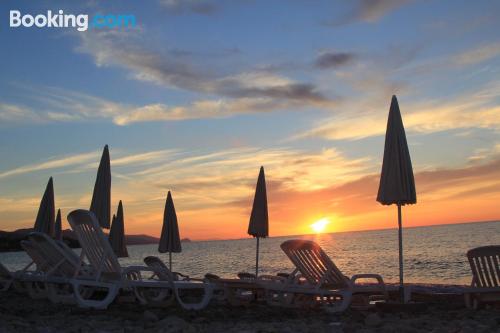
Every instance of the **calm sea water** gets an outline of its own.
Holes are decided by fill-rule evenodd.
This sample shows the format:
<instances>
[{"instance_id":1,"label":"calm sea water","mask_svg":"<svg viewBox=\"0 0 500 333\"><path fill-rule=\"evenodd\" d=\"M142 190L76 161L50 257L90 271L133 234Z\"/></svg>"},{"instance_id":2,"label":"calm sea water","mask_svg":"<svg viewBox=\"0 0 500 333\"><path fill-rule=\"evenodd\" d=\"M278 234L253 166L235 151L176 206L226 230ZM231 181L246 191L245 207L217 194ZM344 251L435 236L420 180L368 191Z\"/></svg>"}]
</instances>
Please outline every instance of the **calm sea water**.
<instances>
[{"instance_id":1,"label":"calm sea water","mask_svg":"<svg viewBox=\"0 0 500 333\"><path fill-rule=\"evenodd\" d=\"M404 229L405 282L465 284L470 283L470 271L465 253L469 249L478 246L500 244L500 222L477 223L410 228ZM290 271L294 268L279 247L283 241L295 238L311 239L317 241L346 275L361 273L377 273L382 275L387 282L396 282L398 278L398 249L397 230L351 232L289 237L276 237L260 240L260 272L268 274ZM173 270L195 277L200 277L209 272L225 277L235 277L236 273L241 271L254 272L256 243L254 239L210 241L183 243L183 253L173 255ZM144 257L148 255L158 255L168 263L168 254L157 254L157 245L138 245L129 247L130 258L119 259L123 265L141 265ZM29 262L27 255L21 252L0 253L0 261L11 269L20 269Z\"/></svg>"}]
</instances>

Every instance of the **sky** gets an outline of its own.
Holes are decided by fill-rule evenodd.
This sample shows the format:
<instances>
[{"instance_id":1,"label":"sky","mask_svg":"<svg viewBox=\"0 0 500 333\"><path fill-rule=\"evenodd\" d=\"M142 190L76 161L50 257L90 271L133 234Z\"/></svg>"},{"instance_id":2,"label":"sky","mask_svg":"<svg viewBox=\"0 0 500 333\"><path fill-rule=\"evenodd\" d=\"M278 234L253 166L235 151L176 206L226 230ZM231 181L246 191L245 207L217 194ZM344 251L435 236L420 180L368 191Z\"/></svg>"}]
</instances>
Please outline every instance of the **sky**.
<instances>
[{"instance_id":1,"label":"sky","mask_svg":"<svg viewBox=\"0 0 500 333\"><path fill-rule=\"evenodd\" d=\"M112 174L112 211L123 199L126 233L159 235L167 191L172 191L182 236L194 239L219 239L249 237L246 233L259 169L262 164L266 173L271 236L313 233L312 223L326 218L326 232L396 228L396 207L379 205L376 200L388 111L392 94L398 97L414 169L418 204L403 208L404 227L500 219L500 22L496 16L500 9L497 1L369 0L339 1L176 0L126 1L0 1L0 229L13 230L32 226L48 178L54 177L56 207L66 216L72 209L89 207L99 159L105 144L110 146ZM66 13L134 15L137 26L94 29L8 27L10 9L34 15L62 9Z\"/></svg>"}]
</instances>

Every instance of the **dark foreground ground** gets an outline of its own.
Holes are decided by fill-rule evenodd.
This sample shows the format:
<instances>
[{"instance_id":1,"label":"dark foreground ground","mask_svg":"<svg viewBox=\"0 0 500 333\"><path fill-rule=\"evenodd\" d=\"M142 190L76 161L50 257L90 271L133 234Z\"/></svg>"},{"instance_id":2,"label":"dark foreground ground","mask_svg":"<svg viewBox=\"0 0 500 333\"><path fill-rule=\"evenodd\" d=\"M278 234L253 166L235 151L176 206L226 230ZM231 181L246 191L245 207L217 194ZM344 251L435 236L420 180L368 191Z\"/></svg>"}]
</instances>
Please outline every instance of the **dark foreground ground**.
<instances>
[{"instance_id":1,"label":"dark foreground ground","mask_svg":"<svg viewBox=\"0 0 500 333\"><path fill-rule=\"evenodd\" d=\"M71 305L56 305L44 300L33 300L24 295L13 292L0 293L0 332L35 332L39 333L62 332L180 332L184 333L199 332L359 332L471 332L500 332L500 308L488 308L476 311L467 310L459 299L431 302L415 310L407 311L380 309L373 309L364 311L351 309L341 314L330 314L320 310L297 310L272 307L262 304L255 304L244 307L233 307L215 304L202 311L186 311L175 306L161 309L145 308L135 304L114 304L107 310L83 310Z\"/></svg>"}]
</instances>

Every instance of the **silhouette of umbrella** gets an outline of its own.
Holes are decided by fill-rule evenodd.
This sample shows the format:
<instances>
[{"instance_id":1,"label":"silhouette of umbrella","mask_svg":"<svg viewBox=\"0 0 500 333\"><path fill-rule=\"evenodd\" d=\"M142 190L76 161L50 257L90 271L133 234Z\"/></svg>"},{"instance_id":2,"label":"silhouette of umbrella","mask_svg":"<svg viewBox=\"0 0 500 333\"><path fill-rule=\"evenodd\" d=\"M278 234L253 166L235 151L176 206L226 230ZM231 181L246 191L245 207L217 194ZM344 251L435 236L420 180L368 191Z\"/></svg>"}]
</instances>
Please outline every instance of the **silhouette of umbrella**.
<instances>
[{"instance_id":1,"label":"silhouette of umbrella","mask_svg":"<svg viewBox=\"0 0 500 333\"><path fill-rule=\"evenodd\" d=\"M94 213L98 220L101 227L108 229L110 228L111 202L111 176L110 159L108 145L105 145L98 169L90 209Z\"/></svg>"},{"instance_id":2,"label":"silhouette of umbrella","mask_svg":"<svg viewBox=\"0 0 500 333\"><path fill-rule=\"evenodd\" d=\"M53 238L54 232L55 208L54 200L54 196L53 179L54 178L50 177L43 195L36 218L34 226L34 231L41 232L45 233Z\"/></svg>"},{"instance_id":3,"label":"silhouette of umbrella","mask_svg":"<svg viewBox=\"0 0 500 333\"><path fill-rule=\"evenodd\" d=\"M179 253L182 251L180 238L179 233L178 222L174 205L170 190L169 190L167 197L165 206L163 224L161 234L158 251L161 253L169 252L169 267L172 271L172 253Z\"/></svg>"},{"instance_id":4,"label":"silhouette of umbrella","mask_svg":"<svg viewBox=\"0 0 500 333\"><path fill-rule=\"evenodd\" d=\"M57 214L55 221L54 232L54 239L62 241L63 237L62 232L62 226L61 211L59 208Z\"/></svg>"},{"instance_id":5,"label":"silhouette of umbrella","mask_svg":"<svg viewBox=\"0 0 500 333\"><path fill-rule=\"evenodd\" d=\"M119 257L128 257L128 253L127 249L124 228L124 218L122 201L120 199L119 203L116 216L114 214L108 239L115 254Z\"/></svg>"},{"instance_id":6,"label":"silhouette of umbrella","mask_svg":"<svg viewBox=\"0 0 500 333\"><path fill-rule=\"evenodd\" d=\"M256 254L256 266L255 273L256 277L258 276L259 256L259 240L261 237L264 238L268 236L268 213L267 200L266 187L264 169L261 165L256 188L255 195L248 228L248 234L251 235L257 239Z\"/></svg>"},{"instance_id":7,"label":"silhouette of umbrella","mask_svg":"<svg viewBox=\"0 0 500 333\"><path fill-rule=\"evenodd\" d=\"M416 204L416 194L414 178L411 161L404 128L398 102L396 96L392 96L391 104L388 119L385 142L383 162L377 199L377 201L384 205L396 204L398 209L399 265L400 293L401 302L404 302L403 267L402 215L401 214L401 205Z\"/></svg>"}]
</instances>

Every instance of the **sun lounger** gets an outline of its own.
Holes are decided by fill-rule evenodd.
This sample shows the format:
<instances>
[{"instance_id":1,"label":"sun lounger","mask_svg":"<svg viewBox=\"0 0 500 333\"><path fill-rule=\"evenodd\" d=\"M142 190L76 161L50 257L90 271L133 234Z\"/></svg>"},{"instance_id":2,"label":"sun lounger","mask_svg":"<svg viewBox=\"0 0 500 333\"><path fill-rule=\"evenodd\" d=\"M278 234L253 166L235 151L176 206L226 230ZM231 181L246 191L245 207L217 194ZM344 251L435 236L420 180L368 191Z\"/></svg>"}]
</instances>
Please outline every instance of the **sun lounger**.
<instances>
[{"instance_id":1,"label":"sun lounger","mask_svg":"<svg viewBox=\"0 0 500 333\"><path fill-rule=\"evenodd\" d=\"M296 267L294 271L287 277L275 277L270 281L264 281L268 302L272 304L305 307L323 305L329 307L332 312L343 311L351 304L353 294L366 295L366 302L387 298L387 293L385 285L381 276L376 274L358 274L348 278L341 272L326 253L315 242L304 240L290 240L282 243L281 248ZM377 284L365 285L355 284L358 279L374 279Z\"/></svg>"},{"instance_id":2,"label":"sun lounger","mask_svg":"<svg viewBox=\"0 0 500 333\"><path fill-rule=\"evenodd\" d=\"M159 273L154 275L160 280L168 280L170 279L174 281L174 286L177 287L185 285L191 281L203 282L203 279L193 279L186 275L176 272L172 272L165 264L161 259L155 256L149 256L144 259L144 263L149 267L155 268ZM158 304L160 305L168 305L172 303L175 299L175 295L176 291L175 291L169 295L150 295L144 297L149 297L149 303L158 302L157 299L165 299ZM182 300L182 293L178 290L182 288L177 288L177 298Z\"/></svg>"},{"instance_id":3,"label":"sun lounger","mask_svg":"<svg viewBox=\"0 0 500 333\"><path fill-rule=\"evenodd\" d=\"M174 292L177 300L184 308L191 307L183 300L186 296L191 297L195 294L199 294L202 290L202 296L198 306L204 305L202 307L206 306L214 294L214 289L216 289L216 285L212 283L207 279L193 278L178 272L172 272L161 259L155 256L149 256L144 259L145 264L149 267L155 268L160 274L155 274L160 280L164 280L170 278L174 281ZM201 285L206 286L201 290ZM210 291L207 291L206 288L210 288ZM151 302L155 302L153 298Z\"/></svg>"},{"instance_id":4,"label":"sun lounger","mask_svg":"<svg viewBox=\"0 0 500 333\"><path fill-rule=\"evenodd\" d=\"M76 278L71 281L78 304L83 307L106 308L115 298L120 290L133 290L141 303L150 303L150 299L146 297L148 289L154 291L154 295L158 296L161 291L174 290L177 297L179 290L189 289L201 290L205 293L200 303L187 303L176 297L181 306L187 309L201 309L207 305L211 296L211 285L201 282L184 282L174 283L173 279L161 280L158 276L164 276L165 271L159 269L155 267L134 266L122 268L107 239L102 231L96 218L91 212L84 210L75 210L68 215L68 221L76 235L82 247L80 261L86 258L93 269L93 273L85 278ZM100 288L106 293L102 299L94 299L86 298L78 291L88 287ZM147 278L145 274L153 274Z\"/></svg>"},{"instance_id":5,"label":"sun lounger","mask_svg":"<svg viewBox=\"0 0 500 333\"><path fill-rule=\"evenodd\" d=\"M44 233L33 232L28 235L28 240L21 242L21 245L36 265L36 271L30 271L24 270L25 274L21 276L21 280L28 283L30 295L34 298L47 297L54 302L74 303L74 297L70 282L77 274L81 276L91 274L91 269L88 265L81 263L79 257L67 245L60 241L54 240ZM90 289L85 292L89 293Z\"/></svg>"},{"instance_id":6,"label":"sun lounger","mask_svg":"<svg viewBox=\"0 0 500 333\"><path fill-rule=\"evenodd\" d=\"M500 302L500 246L496 246L485 246L472 249L467 252L467 256L472 272L472 280L471 287L466 289L464 293L466 306L469 308L475 309L479 308L482 304L492 302Z\"/></svg>"}]
</instances>

